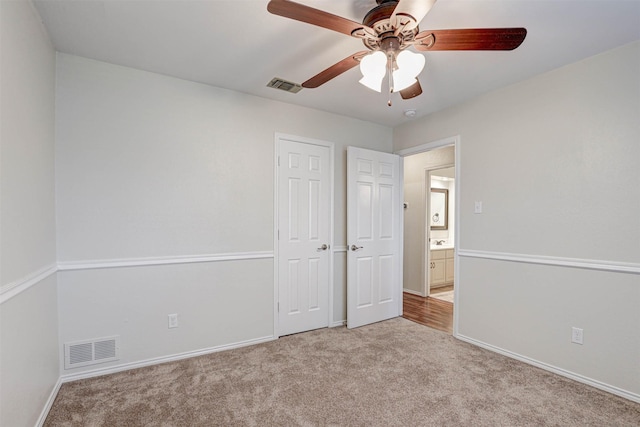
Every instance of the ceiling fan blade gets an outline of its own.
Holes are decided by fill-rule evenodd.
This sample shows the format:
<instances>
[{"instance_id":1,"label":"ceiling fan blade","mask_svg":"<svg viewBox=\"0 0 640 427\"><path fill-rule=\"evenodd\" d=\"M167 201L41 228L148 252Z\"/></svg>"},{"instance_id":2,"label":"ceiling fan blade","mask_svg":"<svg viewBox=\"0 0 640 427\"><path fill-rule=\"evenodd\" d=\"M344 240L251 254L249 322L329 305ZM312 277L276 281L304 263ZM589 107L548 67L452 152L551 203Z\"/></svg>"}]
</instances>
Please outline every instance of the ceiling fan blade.
<instances>
[{"instance_id":1,"label":"ceiling fan blade","mask_svg":"<svg viewBox=\"0 0 640 427\"><path fill-rule=\"evenodd\" d=\"M403 89L400 93L402 99L410 99L416 97L421 94L422 94L422 88L418 79L415 81L417 82L407 88Z\"/></svg>"},{"instance_id":2,"label":"ceiling fan blade","mask_svg":"<svg viewBox=\"0 0 640 427\"><path fill-rule=\"evenodd\" d=\"M318 26L352 36L363 38L367 36L376 36L375 31L369 27L357 22L330 13L288 0L271 0L268 4L267 9L270 13L299 21Z\"/></svg>"},{"instance_id":3,"label":"ceiling fan blade","mask_svg":"<svg viewBox=\"0 0 640 427\"><path fill-rule=\"evenodd\" d=\"M340 61L302 83L303 88L316 88L343 73L349 70L359 64L362 57L371 52L369 51L360 51Z\"/></svg>"},{"instance_id":4,"label":"ceiling fan blade","mask_svg":"<svg viewBox=\"0 0 640 427\"><path fill-rule=\"evenodd\" d=\"M526 28L488 28L484 29L467 29L429 30L421 32L416 35L414 47L419 51L441 51L464 50L512 50L518 47L525 39L527 32Z\"/></svg>"},{"instance_id":5,"label":"ceiling fan blade","mask_svg":"<svg viewBox=\"0 0 640 427\"><path fill-rule=\"evenodd\" d=\"M402 26L402 16L408 15L413 17L416 21L410 20L404 27L405 30L410 30L419 25L419 24L436 2L436 0L400 0L393 12L391 18L391 23L396 22L395 28ZM395 21L400 18L399 22Z\"/></svg>"}]
</instances>

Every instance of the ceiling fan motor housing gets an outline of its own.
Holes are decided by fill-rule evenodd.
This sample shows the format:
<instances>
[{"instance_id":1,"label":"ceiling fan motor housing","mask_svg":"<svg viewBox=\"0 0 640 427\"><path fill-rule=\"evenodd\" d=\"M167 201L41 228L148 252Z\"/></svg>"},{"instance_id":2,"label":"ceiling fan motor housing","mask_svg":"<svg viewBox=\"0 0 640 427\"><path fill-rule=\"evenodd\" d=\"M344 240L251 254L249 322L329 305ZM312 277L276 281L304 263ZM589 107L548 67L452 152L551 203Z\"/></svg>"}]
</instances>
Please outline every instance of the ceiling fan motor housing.
<instances>
[{"instance_id":1,"label":"ceiling fan motor housing","mask_svg":"<svg viewBox=\"0 0 640 427\"><path fill-rule=\"evenodd\" d=\"M395 53L399 51L401 47L401 42L399 38L394 36L391 34L387 36L383 36L379 43L380 46L380 50L388 54L391 53Z\"/></svg>"},{"instance_id":2,"label":"ceiling fan motor housing","mask_svg":"<svg viewBox=\"0 0 640 427\"><path fill-rule=\"evenodd\" d=\"M379 50L387 51L389 48L389 42L383 43L386 39L392 37L398 40L399 44L394 50L401 50L407 47L409 42L413 41L419 30L417 25L409 30L401 30L396 36L396 22L391 22L391 17L398 3L398 0L377 0L378 5L369 11L365 16L362 23L375 31L378 37L367 37L362 39L365 46L374 51ZM398 14L395 21L399 24L403 23L412 22L416 23L415 18L409 15L404 14L400 15ZM386 44L385 48L382 44Z\"/></svg>"}]
</instances>

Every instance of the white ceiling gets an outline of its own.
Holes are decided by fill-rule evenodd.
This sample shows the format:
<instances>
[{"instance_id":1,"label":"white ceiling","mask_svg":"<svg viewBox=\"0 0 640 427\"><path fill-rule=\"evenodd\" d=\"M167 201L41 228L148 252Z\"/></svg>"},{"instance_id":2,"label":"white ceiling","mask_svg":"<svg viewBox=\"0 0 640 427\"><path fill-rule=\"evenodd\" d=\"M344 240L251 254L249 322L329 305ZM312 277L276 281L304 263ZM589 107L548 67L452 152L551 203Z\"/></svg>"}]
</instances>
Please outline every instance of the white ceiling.
<instances>
[{"instance_id":1,"label":"white ceiling","mask_svg":"<svg viewBox=\"0 0 640 427\"><path fill-rule=\"evenodd\" d=\"M424 94L406 102L394 93L392 107L387 106L387 94L374 92L359 84L360 73L357 67L316 89L303 89L297 95L265 87L274 76L301 83L336 62L364 48L360 40L325 29L269 14L265 0L34 0L58 51L226 88L258 96L314 108L394 127L408 120L403 114L405 109L417 109L417 118L489 91L636 40L640 40L640 0L439 0L420 25L420 29L503 27L526 27L529 33L519 49L508 52L425 52L427 64L420 78ZM360 22L368 10L375 6L375 0L299 0L298 2Z\"/></svg>"}]
</instances>

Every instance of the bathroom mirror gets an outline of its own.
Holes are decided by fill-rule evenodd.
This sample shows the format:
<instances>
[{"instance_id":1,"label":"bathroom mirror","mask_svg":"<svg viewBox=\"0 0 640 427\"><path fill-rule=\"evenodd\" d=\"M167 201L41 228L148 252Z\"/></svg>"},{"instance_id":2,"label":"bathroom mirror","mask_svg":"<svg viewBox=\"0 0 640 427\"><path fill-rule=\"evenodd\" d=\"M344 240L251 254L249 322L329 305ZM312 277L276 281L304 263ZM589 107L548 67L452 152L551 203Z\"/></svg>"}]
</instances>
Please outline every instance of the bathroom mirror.
<instances>
[{"instance_id":1,"label":"bathroom mirror","mask_svg":"<svg viewBox=\"0 0 640 427\"><path fill-rule=\"evenodd\" d=\"M448 230L448 189L431 188L430 225L431 230Z\"/></svg>"}]
</instances>

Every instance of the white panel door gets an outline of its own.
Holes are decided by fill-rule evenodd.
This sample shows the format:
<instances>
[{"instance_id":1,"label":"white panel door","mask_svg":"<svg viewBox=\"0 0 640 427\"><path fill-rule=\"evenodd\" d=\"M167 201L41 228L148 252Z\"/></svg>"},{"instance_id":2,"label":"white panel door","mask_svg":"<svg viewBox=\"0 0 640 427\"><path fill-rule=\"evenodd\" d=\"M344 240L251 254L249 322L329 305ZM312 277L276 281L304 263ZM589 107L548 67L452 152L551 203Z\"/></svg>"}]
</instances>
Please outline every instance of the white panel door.
<instances>
[{"instance_id":1,"label":"white panel door","mask_svg":"<svg viewBox=\"0 0 640 427\"><path fill-rule=\"evenodd\" d=\"M401 272L402 268L400 226L401 205L400 196L401 192L400 165L399 156L395 155L352 147L348 147L347 208L347 241L348 245L347 270L347 327L352 328L399 316L401 314L402 290Z\"/></svg>"},{"instance_id":2,"label":"white panel door","mask_svg":"<svg viewBox=\"0 0 640 427\"><path fill-rule=\"evenodd\" d=\"M329 326L329 304L331 223L332 147L328 145L320 145L310 142L304 142L279 136L278 205L278 304L279 321L278 332L280 336Z\"/></svg>"}]
</instances>

